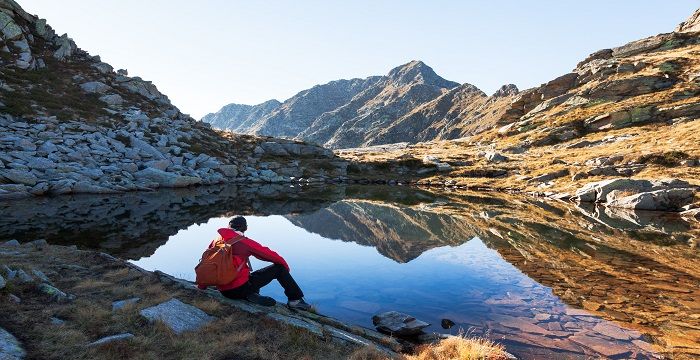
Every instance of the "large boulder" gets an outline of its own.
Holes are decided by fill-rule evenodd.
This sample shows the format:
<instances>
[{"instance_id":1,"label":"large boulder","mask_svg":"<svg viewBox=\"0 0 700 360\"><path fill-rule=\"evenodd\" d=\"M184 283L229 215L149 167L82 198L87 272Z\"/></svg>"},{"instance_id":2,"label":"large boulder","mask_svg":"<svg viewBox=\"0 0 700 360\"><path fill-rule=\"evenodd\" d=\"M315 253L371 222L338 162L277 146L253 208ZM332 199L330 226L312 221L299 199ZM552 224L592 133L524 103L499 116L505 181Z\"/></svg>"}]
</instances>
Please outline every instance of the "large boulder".
<instances>
[{"instance_id":1,"label":"large boulder","mask_svg":"<svg viewBox=\"0 0 700 360\"><path fill-rule=\"evenodd\" d=\"M585 186L577 190L576 197L580 202L604 202L608 194L613 190L636 191L651 187L651 182L644 180L637 180L625 178L619 178L615 179L605 180L586 184Z\"/></svg>"},{"instance_id":2,"label":"large boulder","mask_svg":"<svg viewBox=\"0 0 700 360\"><path fill-rule=\"evenodd\" d=\"M162 187L171 187L175 188L180 187L185 187L193 185L197 185L202 183L202 179L198 177L178 175L178 174L166 172L152 167L149 167L145 169L137 172L134 175L137 180L146 181L157 183Z\"/></svg>"},{"instance_id":3,"label":"large boulder","mask_svg":"<svg viewBox=\"0 0 700 360\"><path fill-rule=\"evenodd\" d=\"M378 314L372 317L373 324L377 327L378 330L398 336L410 336L422 333L422 330L430 325L429 323L416 319L409 315L395 311L390 311L384 313Z\"/></svg>"},{"instance_id":4,"label":"large boulder","mask_svg":"<svg viewBox=\"0 0 700 360\"><path fill-rule=\"evenodd\" d=\"M686 188L676 189L672 188L634 194L632 195L627 195L622 191L616 190L609 193L606 198L607 206L638 210L667 211L678 211L684 206L691 203L694 197L695 189Z\"/></svg>"},{"instance_id":5,"label":"large boulder","mask_svg":"<svg viewBox=\"0 0 700 360\"><path fill-rule=\"evenodd\" d=\"M170 328L174 333L179 334L188 331L196 330L216 319L198 308L184 303L177 299L173 299L155 306L141 310L140 314L151 322L160 321Z\"/></svg>"}]
</instances>

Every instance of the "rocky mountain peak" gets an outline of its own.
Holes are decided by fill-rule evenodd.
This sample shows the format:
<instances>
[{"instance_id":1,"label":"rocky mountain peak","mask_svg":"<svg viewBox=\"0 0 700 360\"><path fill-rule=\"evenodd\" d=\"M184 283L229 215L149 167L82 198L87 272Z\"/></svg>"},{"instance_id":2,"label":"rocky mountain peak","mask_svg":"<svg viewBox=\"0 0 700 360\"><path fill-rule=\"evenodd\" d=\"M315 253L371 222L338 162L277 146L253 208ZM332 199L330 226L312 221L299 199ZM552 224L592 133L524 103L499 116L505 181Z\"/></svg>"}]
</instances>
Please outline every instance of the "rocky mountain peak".
<instances>
[{"instance_id":1,"label":"rocky mountain peak","mask_svg":"<svg viewBox=\"0 0 700 360\"><path fill-rule=\"evenodd\" d=\"M520 92L516 85L512 84L507 84L502 86L491 96L494 97L505 97L509 96L516 95Z\"/></svg>"},{"instance_id":2,"label":"rocky mountain peak","mask_svg":"<svg viewBox=\"0 0 700 360\"><path fill-rule=\"evenodd\" d=\"M700 32L700 7L686 20L678 25L674 31L677 32Z\"/></svg>"},{"instance_id":3,"label":"rocky mountain peak","mask_svg":"<svg viewBox=\"0 0 700 360\"><path fill-rule=\"evenodd\" d=\"M399 86L414 84L424 84L447 88L453 88L459 86L459 83L446 80L435 73L434 70L423 62L418 60L414 60L406 64L396 67L389 72L388 77L391 82Z\"/></svg>"}]
</instances>

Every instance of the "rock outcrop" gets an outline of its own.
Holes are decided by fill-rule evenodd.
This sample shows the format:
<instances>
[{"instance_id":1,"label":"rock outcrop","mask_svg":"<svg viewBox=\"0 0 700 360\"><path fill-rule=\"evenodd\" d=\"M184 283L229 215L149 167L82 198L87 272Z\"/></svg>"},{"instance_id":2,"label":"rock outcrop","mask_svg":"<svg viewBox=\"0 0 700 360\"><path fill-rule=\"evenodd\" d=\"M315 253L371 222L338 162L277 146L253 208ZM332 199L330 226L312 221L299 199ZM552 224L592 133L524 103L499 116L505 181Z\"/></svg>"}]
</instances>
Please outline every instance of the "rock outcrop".
<instances>
[{"instance_id":1,"label":"rock outcrop","mask_svg":"<svg viewBox=\"0 0 700 360\"><path fill-rule=\"evenodd\" d=\"M583 202L594 202L605 203L605 206L637 210L666 211L681 211L685 205L692 203L697 189L685 181L676 179L656 180L638 180L626 178L616 178L587 184L576 192L576 200Z\"/></svg>"},{"instance_id":2,"label":"rock outcrop","mask_svg":"<svg viewBox=\"0 0 700 360\"><path fill-rule=\"evenodd\" d=\"M114 73L113 68L80 48L66 35L58 36L45 21L27 13L12 0L0 0L0 35L5 45L1 50L0 65L0 199L52 194L81 193L109 193L169 187L181 187L229 182L290 182L293 178L314 177L322 180L345 175L346 162L335 157L331 151L316 146L294 141L252 136L242 136L212 130L208 124L197 121L179 111L155 85L138 77L129 77L124 69ZM268 150L275 147L284 149L284 153Z\"/></svg>"}]
</instances>

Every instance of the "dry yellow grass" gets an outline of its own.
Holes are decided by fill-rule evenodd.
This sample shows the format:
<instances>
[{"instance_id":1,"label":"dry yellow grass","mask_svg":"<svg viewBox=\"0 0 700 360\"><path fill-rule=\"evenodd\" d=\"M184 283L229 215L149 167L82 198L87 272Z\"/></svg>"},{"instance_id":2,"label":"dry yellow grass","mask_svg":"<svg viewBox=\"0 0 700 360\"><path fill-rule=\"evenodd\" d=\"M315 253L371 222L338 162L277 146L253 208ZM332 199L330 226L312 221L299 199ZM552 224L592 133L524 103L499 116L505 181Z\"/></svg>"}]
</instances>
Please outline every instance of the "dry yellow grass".
<instances>
[{"instance_id":1,"label":"dry yellow grass","mask_svg":"<svg viewBox=\"0 0 700 360\"><path fill-rule=\"evenodd\" d=\"M432 345L425 345L419 348L415 355L408 355L404 358L408 360L504 360L508 358L503 347L488 340L479 338L473 338L465 336L456 336L441 340L439 343Z\"/></svg>"}]
</instances>

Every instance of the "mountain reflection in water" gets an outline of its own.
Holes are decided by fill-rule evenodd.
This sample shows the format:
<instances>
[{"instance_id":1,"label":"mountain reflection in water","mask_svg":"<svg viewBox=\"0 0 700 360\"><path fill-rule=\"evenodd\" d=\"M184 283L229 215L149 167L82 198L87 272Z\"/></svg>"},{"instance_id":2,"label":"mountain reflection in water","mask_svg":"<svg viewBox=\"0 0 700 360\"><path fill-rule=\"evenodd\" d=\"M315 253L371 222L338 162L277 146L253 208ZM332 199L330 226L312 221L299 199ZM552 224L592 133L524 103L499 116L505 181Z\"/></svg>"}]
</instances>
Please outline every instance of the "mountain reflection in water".
<instances>
[{"instance_id":1,"label":"mountain reflection in water","mask_svg":"<svg viewBox=\"0 0 700 360\"><path fill-rule=\"evenodd\" d=\"M191 265L216 230L233 214L250 215L250 236L269 245L288 258L308 294L323 312L367 326L372 312L398 309L437 324L446 317L462 328L504 341L522 357L555 356L576 358L581 354L649 358L651 352L691 354L700 352L700 270L695 242L700 235L697 223L689 223L675 216L615 210L499 194L464 192L433 193L398 187L352 187L296 188L273 186L251 188L228 186L102 197L96 196L61 197L0 203L0 240L45 238L50 242L97 248L182 277L191 278ZM277 298L282 299L281 290L272 288Z\"/></svg>"}]
</instances>

